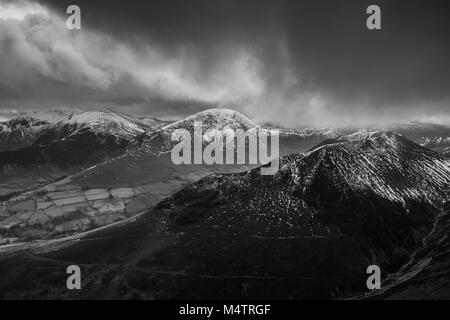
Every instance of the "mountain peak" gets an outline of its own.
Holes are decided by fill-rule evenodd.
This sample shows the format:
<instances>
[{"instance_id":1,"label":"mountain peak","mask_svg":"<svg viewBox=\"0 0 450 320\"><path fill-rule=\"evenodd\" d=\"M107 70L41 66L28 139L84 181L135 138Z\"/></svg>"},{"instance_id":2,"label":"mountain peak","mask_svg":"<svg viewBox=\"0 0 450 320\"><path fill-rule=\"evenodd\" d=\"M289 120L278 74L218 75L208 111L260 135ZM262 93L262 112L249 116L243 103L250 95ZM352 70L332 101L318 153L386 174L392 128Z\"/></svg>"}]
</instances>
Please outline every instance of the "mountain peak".
<instances>
[{"instance_id":1,"label":"mountain peak","mask_svg":"<svg viewBox=\"0 0 450 320\"><path fill-rule=\"evenodd\" d=\"M450 168L445 162L443 156L435 152L422 147L395 133L382 131L371 134L368 138L358 140L339 140L323 145L297 157L295 161L294 179L302 189L325 180L339 188L365 193L370 192L388 200L405 203L405 199L432 199L437 197L447 189L450 182ZM288 161L289 170L292 171L292 164Z\"/></svg>"},{"instance_id":2,"label":"mountain peak","mask_svg":"<svg viewBox=\"0 0 450 320\"><path fill-rule=\"evenodd\" d=\"M230 109L226 109L218 108L216 109L211 109L205 110L184 119L168 125L163 128L165 129L172 130L184 128L185 129L192 129L194 122L202 122L205 130L212 129L216 129L220 130L228 128L233 129L240 129L247 130L258 126L247 117L237 111Z\"/></svg>"}]
</instances>

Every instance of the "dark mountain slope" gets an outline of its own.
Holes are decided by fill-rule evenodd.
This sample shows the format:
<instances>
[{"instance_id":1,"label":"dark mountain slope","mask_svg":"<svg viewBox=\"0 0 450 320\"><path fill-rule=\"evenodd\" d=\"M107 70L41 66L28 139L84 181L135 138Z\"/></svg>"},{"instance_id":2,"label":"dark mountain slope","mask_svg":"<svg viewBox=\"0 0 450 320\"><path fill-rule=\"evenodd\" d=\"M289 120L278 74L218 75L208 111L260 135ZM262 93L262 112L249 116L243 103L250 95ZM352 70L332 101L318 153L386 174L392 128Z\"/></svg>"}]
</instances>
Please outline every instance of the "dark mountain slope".
<instances>
[{"instance_id":1,"label":"dark mountain slope","mask_svg":"<svg viewBox=\"0 0 450 320\"><path fill-rule=\"evenodd\" d=\"M390 275L381 287L383 289L365 297L372 299L425 299L450 299L450 241L449 237L450 229L450 202L446 202L443 207L442 212L436 221L433 230L425 240L422 247L418 249L408 263L403 266L398 272Z\"/></svg>"}]
</instances>

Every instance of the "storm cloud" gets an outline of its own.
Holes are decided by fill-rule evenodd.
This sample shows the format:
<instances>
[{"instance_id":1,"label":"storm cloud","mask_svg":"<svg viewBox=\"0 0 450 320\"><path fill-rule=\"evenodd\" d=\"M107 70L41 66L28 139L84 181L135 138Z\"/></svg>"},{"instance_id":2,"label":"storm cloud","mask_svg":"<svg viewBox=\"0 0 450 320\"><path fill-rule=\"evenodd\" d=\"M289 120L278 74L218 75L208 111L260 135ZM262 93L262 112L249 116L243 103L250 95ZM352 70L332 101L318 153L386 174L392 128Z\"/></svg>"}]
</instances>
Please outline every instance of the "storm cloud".
<instances>
[{"instance_id":1,"label":"storm cloud","mask_svg":"<svg viewBox=\"0 0 450 320\"><path fill-rule=\"evenodd\" d=\"M450 46L449 42L450 28L445 2L435 1L376 1L382 12L382 30L371 31L366 28L366 8L372 1L304 1L284 0L278 1L234 0L94 1L41 1L0 1L0 108L23 108L66 107L86 108L113 107L125 112L167 117L179 117L211 107L231 107L263 122L273 122L288 126L341 126L421 120L448 121L450 114ZM82 14L82 30L72 31L65 29L66 9L69 4L79 4Z\"/></svg>"}]
</instances>

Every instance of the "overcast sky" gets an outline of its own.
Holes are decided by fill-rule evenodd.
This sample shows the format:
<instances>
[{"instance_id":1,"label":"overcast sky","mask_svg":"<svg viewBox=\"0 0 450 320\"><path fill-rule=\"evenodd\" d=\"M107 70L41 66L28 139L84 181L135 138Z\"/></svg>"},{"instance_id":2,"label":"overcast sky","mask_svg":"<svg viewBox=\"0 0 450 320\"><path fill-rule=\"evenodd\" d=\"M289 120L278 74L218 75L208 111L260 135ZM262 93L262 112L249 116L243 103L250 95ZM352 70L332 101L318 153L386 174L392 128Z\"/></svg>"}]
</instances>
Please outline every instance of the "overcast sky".
<instances>
[{"instance_id":1,"label":"overcast sky","mask_svg":"<svg viewBox=\"0 0 450 320\"><path fill-rule=\"evenodd\" d=\"M286 126L336 126L382 124L415 120L448 122L450 118L450 14L445 1L391 0L387 1L253 0L128 0L122 1L72 0L0 1L0 108L28 109L32 108L69 107L91 109L110 107L132 114L145 114L161 117L181 117L210 107L231 107L259 121L277 122ZM81 6L82 31L66 30L66 9L71 3ZM372 3L381 7L382 30L371 31L366 28L366 9Z\"/></svg>"}]
</instances>

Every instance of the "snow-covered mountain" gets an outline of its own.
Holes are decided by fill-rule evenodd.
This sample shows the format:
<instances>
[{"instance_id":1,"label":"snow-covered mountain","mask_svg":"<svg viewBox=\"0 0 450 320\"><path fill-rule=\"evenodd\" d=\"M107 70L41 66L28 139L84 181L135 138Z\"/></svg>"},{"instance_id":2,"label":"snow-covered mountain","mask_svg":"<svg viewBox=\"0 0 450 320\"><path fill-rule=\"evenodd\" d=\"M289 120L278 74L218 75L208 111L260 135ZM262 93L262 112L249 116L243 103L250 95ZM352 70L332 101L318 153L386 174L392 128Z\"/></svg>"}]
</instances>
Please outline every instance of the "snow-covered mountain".
<instances>
[{"instance_id":1,"label":"snow-covered mountain","mask_svg":"<svg viewBox=\"0 0 450 320\"><path fill-rule=\"evenodd\" d=\"M281 135L290 136L288 135L308 137L316 137L316 144L318 144L324 140L337 138L346 136L350 140L357 140L366 138L379 131L391 131L397 133L414 142L424 147L440 152L444 152L445 149L450 147L450 125L435 124L431 123L409 122L383 127L353 128L348 128L332 129L333 128L290 129L280 128ZM267 127L272 127L276 128L278 126L271 124L267 124Z\"/></svg>"},{"instance_id":2,"label":"snow-covered mountain","mask_svg":"<svg viewBox=\"0 0 450 320\"><path fill-rule=\"evenodd\" d=\"M138 120L126 115L112 111L106 110L104 111L95 111L62 113L57 117L53 116L46 119L37 119L27 115L15 118L0 124L0 149L3 153L2 165L27 165L51 162L64 166L73 161L81 163L92 154L104 151L108 152L125 148L132 140L139 136L151 131L151 127Z\"/></svg>"},{"instance_id":3,"label":"snow-covered mountain","mask_svg":"<svg viewBox=\"0 0 450 320\"><path fill-rule=\"evenodd\" d=\"M305 151L323 140L336 138L342 135L339 131L333 129L323 128L318 128L287 129L274 126L259 125L252 121L246 116L234 110L228 109L210 109L195 114L179 121L177 121L162 127L160 133L153 138L153 142L157 140L159 145L165 145L165 150L171 149L170 137L173 131L177 129L184 129L188 131L192 134L194 129L194 122L202 122L202 132L207 134L207 131L212 129L219 130L230 129L235 130L239 129L244 131L251 130L259 131L270 130L278 130L280 139L280 154L283 155ZM204 135L205 142L209 141L208 136ZM155 148L153 143L153 150Z\"/></svg>"},{"instance_id":4,"label":"snow-covered mountain","mask_svg":"<svg viewBox=\"0 0 450 320\"><path fill-rule=\"evenodd\" d=\"M450 147L450 125L437 124L416 122L411 122L409 123L401 124L391 127L390 130L400 134L405 137L415 142L420 145L438 152L442 152L445 148Z\"/></svg>"},{"instance_id":5,"label":"snow-covered mountain","mask_svg":"<svg viewBox=\"0 0 450 320\"><path fill-rule=\"evenodd\" d=\"M16 150L31 144L35 141L41 132L45 129L49 127L50 123L46 121L33 118L28 115L23 115L7 121L0 122L0 152L6 150Z\"/></svg>"},{"instance_id":6,"label":"snow-covered mountain","mask_svg":"<svg viewBox=\"0 0 450 320\"><path fill-rule=\"evenodd\" d=\"M59 122L66 120L76 112L81 113L81 111L72 111L68 109L52 109L48 110L38 110L22 111L20 112L16 110L3 112L4 120L0 120L0 152L10 150L17 150L30 145L34 143L37 138L47 129Z\"/></svg>"},{"instance_id":7,"label":"snow-covered mountain","mask_svg":"<svg viewBox=\"0 0 450 320\"><path fill-rule=\"evenodd\" d=\"M346 186L349 192L371 193L383 198L405 204L407 200L428 201L442 197L450 190L450 168L442 155L422 147L399 135L388 132L379 131L370 133L366 138L355 140L342 140L319 147L302 156L294 178L299 189L307 189L323 176L328 177L335 183L339 181L340 186ZM347 192L344 187L340 192Z\"/></svg>"},{"instance_id":8,"label":"snow-covered mountain","mask_svg":"<svg viewBox=\"0 0 450 320\"><path fill-rule=\"evenodd\" d=\"M61 111L57 113L53 110L46 113L42 112L34 115L22 115L0 123L0 151L15 150L31 145L37 141L41 144L50 137L53 141L69 139L90 132L100 139L107 137L115 137L119 139L129 140L153 128L142 121L126 115L108 110L100 111L74 112L67 112Z\"/></svg>"},{"instance_id":9,"label":"snow-covered mountain","mask_svg":"<svg viewBox=\"0 0 450 320\"><path fill-rule=\"evenodd\" d=\"M290 137L294 136L304 138L312 138L320 141L327 139L335 138L343 134L337 130L328 128L313 128L287 129L279 126L269 125L261 125L254 122L244 115L235 110L218 108L216 109L210 109L197 113L182 120L174 122L162 128L170 132L176 129L181 129L192 130L194 122L202 122L204 131L211 129L223 130L224 129L233 129L231 130L241 129L245 131L251 129L271 130L270 129L278 130L281 136Z\"/></svg>"},{"instance_id":10,"label":"snow-covered mountain","mask_svg":"<svg viewBox=\"0 0 450 320\"><path fill-rule=\"evenodd\" d=\"M417 143L423 146L433 150L440 151L447 151L444 149L448 149L450 145L450 136L437 136L431 137L425 136L418 139L417 138Z\"/></svg>"},{"instance_id":11,"label":"snow-covered mountain","mask_svg":"<svg viewBox=\"0 0 450 320\"><path fill-rule=\"evenodd\" d=\"M201 131L203 144L205 145L211 142L213 137L216 135L209 130L216 130L220 131L226 129L247 131L252 129L256 132L259 130L268 130L254 123L246 116L236 111L229 109L210 109L200 112L181 120L173 122L161 127L138 144L138 149L144 149L148 152L159 153L168 153L179 141L172 141L172 135L174 131L180 129L188 131L193 139L195 133L200 131L195 132L194 123L202 123ZM136 148L132 151L136 153Z\"/></svg>"},{"instance_id":12,"label":"snow-covered mountain","mask_svg":"<svg viewBox=\"0 0 450 320\"><path fill-rule=\"evenodd\" d=\"M162 128L167 131L172 131L176 129L183 129L190 130L194 127L194 122L202 122L204 131L211 129L223 130L224 129L241 129L245 131L249 129L258 127L257 125L244 115L236 111L229 109L210 109L195 114L184 119L170 124Z\"/></svg>"},{"instance_id":13,"label":"snow-covered mountain","mask_svg":"<svg viewBox=\"0 0 450 320\"><path fill-rule=\"evenodd\" d=\"M61 120L52 127L51 130L66 132L70 132L68 136L63 138L67 138L86 131L87 130L103 135L111 135L119 138L130 139L134 138L135 136L147 132L144 128L144 124L138 120L126 115L111 111L107 110L103 111L90 111L71 115L66 119Z\"/></svg>"}]
</instances>

